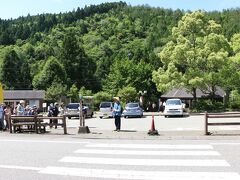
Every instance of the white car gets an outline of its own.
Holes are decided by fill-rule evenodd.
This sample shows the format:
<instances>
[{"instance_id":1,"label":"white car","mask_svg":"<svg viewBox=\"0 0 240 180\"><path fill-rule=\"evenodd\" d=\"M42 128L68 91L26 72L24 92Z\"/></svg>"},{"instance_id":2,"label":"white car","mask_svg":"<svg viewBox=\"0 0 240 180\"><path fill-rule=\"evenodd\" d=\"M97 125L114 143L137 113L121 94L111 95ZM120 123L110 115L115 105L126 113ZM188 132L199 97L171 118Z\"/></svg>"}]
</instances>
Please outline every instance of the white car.
<instances>
[{"instance_id":1,"label":"white car","mask_svg":"<svg viewBox=\"0 0 240 180\"><path fill-rule=\"evenodd\" d=\"M99 108L100 108L99 116L102 120L103 117L107 117L108 119L108 117L112 118L113 116L113 108L114 104L111 102L103 102L101 103Z\"/></svg>"},{"instance_id":2,"label":"white car","mask_svg":"<svg viewBox=\"0 0 240 180\"><path fill-rule=\"evenodd\" d=\"M172 116L183 116L185 105L180 99L168 99L165 104L164 115L165 117Z\"/></svg>"}]
</instances>

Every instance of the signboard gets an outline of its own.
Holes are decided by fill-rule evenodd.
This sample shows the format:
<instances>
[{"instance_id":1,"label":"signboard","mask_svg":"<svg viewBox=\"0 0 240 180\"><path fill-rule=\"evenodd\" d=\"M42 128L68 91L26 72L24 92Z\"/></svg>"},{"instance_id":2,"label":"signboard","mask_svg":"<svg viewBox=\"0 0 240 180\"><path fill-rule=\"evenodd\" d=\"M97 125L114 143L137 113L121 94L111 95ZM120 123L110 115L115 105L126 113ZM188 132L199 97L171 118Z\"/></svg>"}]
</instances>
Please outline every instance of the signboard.
<instances>
[{"instance_id":1,"label":"signboard","mask_svg":"<svg viewBox=\"0 0 240 180\"><path fill-rule=\"evenodd\" d=\"M44 109L45 108L47 107L47 103L44 103L42 104Z\"/></svg>"},{"instance_id":2,"label":"signboard","mask_svg":"<svg viewBox=\"0 0 240 180\"><path fill-rule=\"evenodd\" d=\"M0 103L3 103L4 102L3 91L2 84L0 82Z\"/></svg>"}]
</instances>

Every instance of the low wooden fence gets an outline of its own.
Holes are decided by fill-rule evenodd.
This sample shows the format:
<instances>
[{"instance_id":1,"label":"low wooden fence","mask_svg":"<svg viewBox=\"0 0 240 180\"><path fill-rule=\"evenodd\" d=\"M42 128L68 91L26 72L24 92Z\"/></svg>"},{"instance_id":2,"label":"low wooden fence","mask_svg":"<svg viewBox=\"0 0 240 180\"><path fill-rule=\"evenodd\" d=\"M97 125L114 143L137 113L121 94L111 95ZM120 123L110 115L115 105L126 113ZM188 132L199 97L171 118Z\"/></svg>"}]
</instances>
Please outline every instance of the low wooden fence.
<instances>
[{"instance_id":1,"label":"low wooden fence","mask_svg":"<svg viewBox=\"0 0 240 180\"><path fill-rule=\"evenodd\" d=\"M52 127L56 127L60 126L63 127L64 133L65 134L67 134L66 117L67 116L59 116L55 117L41 116L36 115L34 116L19 116L11 115L8 120L9 124L10 132L11 133L19 131L33 131L37 133L42 133L40 132L46 131L46 126ZM21 128L24 126L28 127L25 129Z\"/></svg>"},{"instance_id":2,"label":"low wooden fence","mask_svg":"<svg viewBox=\"0 0 240 180\"><path fill-rule=\"evenodd\" d=\"M208 126L220 126L235 125L240 125L240 121L238 122L209 122L209 118L240 118L240 113L236 113L220 114L210 114L206 112L205 113L205 135L209 135L211 134L208 129Z\"/></svg>"}]
</instances>

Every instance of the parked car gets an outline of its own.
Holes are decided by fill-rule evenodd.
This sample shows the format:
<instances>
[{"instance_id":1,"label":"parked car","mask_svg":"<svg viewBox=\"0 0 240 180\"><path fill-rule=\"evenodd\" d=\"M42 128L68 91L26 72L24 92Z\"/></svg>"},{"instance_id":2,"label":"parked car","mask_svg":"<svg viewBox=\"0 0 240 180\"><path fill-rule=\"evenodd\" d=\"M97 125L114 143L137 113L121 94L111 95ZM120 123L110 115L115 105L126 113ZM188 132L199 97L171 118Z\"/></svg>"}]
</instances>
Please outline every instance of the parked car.
<instances>
[{"instance_id":1,"label":"parked car","mask_svg":"<svg viewBox=\"0 0 240 180\"><path fill-rule=\"evenodd\" d=\"M183 116L184 108L185 108L185 104L183 103L182 102L180 99L168 99L165 104L164 115L165 117L172 116Z\"/></svg>"},{"instance_id":2,"label":"parked car","mask_svg":"<svg viewBox=\"0 0 240 180\"><path fill-rule=\"evenodd\" d=\"M66 106L65 115L67 115L70 120L73 117L79 117L80 113L79 115L80 109L80 104L78 103L70 103ZM93 111L91 107L86 105L83 105L83 109L82 111L85 116L86 114L86 117L92 117L93 115Z\"/></svg>"},{"instance_id":3,"label":"parked car","mask_svg":"<svg viewBox=\"0 0 240 180\"><path fill-rule=\"evenodd\" d=\"M86 116L89 117L93 117L94 112L92 107L90 103L84 103L83 105L83 109L86 110Z\"/></svg>"},{"instance_id":4,"label":"parked car","mask_svg":"<svg viewBox=\"0 0 240 180\"><path fill-rule=\"evenodd\" d=\"M113 102L103 102L100 104L100 108L99 106L100 110L99 116L100 118L107 117L113 117L112 110L113 112L113 106L114 106Z\"/></svg>"},{"instance_id":5,"label":"parked car","mask_svg":"<svg viewBox=\"0 0 240 180\"><path fill-rule=\"evenodd\" d=\"M127 103L123 112L123 113L124 118L131 117L142 117L143 115L143 111L139 104L140 103Z\"/></svg>"}]
</instances>

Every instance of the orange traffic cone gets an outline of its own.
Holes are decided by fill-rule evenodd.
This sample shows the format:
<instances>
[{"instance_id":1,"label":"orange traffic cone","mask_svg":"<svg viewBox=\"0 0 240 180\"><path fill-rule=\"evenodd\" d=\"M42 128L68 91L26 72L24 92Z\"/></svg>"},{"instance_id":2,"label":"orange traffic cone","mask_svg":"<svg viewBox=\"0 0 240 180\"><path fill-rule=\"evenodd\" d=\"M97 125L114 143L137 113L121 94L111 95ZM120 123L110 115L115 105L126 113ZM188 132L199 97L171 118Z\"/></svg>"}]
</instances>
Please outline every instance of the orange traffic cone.
<instances>
[{"instance_id":1,"label":"orange traffic cone","mask_svg":"<svg viewBox=\"0 0 240 180\"><path fill-rule=\"evenodd\" d=\"M154 114L152 114L152 121L151 128L148 132L149 135L159 135L158 131L155 129L154 116Z\"/></svg>"}]
</instances>

